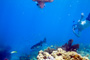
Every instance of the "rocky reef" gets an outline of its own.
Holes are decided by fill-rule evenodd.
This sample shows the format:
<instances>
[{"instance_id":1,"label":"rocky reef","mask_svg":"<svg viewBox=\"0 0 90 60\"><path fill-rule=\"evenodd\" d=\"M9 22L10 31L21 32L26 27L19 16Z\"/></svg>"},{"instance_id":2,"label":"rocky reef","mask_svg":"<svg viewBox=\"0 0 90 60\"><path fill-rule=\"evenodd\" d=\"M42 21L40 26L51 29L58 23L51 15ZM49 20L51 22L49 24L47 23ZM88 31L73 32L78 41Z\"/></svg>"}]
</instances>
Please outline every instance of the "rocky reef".
<instances>
[{"instance_id":1,"label":"rocky reef","mask_svg":"<svg viewBox=\"0 0 90 60\"><path fill-rule=\"evenodd\" d=\"M43 50L39 51L37 58L37 60L90 60L86 57L82 57L81 55L74 51L66 51L61 48L58 48L58 49L54 51L51 53L45 52L47 51L41 51Z\"/></svg>"}]
</instances>

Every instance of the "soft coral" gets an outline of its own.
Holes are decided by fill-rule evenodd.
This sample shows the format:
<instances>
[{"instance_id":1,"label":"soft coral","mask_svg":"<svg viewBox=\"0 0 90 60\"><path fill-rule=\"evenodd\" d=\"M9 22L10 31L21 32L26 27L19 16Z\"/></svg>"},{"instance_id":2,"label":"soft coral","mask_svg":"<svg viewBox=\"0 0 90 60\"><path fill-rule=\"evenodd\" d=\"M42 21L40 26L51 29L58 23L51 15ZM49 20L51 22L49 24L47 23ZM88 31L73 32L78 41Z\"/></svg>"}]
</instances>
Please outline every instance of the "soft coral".
<instances>
[{"instance_id":1,"label":"soft coral","mask_svg":"<svg viewBox=\"0 0 90 60\"><path fill-rule=\"evenodd\" d=\"M79 44L72 45L73 41L71 38L68 42L69 43L67 43L61 47L63 49L67 51L77 51L78 47L79 49Z\"/></svg>"}]
</instances>

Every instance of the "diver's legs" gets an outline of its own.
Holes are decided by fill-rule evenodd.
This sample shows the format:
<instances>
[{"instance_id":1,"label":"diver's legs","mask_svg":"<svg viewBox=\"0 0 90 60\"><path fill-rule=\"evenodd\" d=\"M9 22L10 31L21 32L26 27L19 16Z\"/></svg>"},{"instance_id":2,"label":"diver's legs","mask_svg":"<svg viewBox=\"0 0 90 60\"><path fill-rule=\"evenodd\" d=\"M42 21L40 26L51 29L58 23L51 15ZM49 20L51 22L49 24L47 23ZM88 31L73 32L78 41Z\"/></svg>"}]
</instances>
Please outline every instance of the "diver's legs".
<instances>
[{"instance_id":1,"label":"diver's legs","mask_svg":"<svg viewBox=\"0 0 90 60\"><path fill-rule=\"evenodd\" d=\"M80 37L80 31L79 31L76 33L74 29L73 32L77 37Z\"/></svg>"},{"instance_id":2,"label":"diver's legs","mask_svg":"<svg viewBox=\"0 0 90 60\"><path fill-rule=\"evenodd\" d=\"M80 37L80 32L77 27L77 24L74 24L73 27L73 33L78 37ZM78 32L75 31L78 30Z\"/></svg>"},{"instance_id":3,"label":"diver's legs","mask_svg":"<svg viewBox=\"0 0 90 60\"><path fill-rule=\"evenodd\" d=\"M76 30L77 28L77 24L74 24L73 26L73 30Z\"/></svg>"},{"instance_id":4,"label":"diver's legs","mask_svg":"<svg viewBox=\"0 0 90 60\"><path fill-rule=\"evenodd\" d=\"M87 20L89 20L90 22L90 12L88 16L86 19Z\"/></svg>"}]
</instances>

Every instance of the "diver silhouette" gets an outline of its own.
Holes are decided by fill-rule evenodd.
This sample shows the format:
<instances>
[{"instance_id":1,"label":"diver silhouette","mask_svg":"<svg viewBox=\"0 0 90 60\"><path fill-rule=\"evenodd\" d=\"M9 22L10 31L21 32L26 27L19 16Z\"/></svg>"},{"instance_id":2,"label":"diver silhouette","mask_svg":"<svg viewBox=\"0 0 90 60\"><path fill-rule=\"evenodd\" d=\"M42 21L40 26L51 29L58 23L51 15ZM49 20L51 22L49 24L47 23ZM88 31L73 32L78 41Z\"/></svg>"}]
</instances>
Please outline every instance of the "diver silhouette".
<instances>
[{"instance_id":1,"label":"diver silhouette","mask_svg":"<svg viewBox=\"0 0 90 60\"><path fill-rule=\"evenodd\" d=\"M84 13L81 13L81 18L82 19L78 20L78 23L73 25L73 32L77 37L81 37L80 36L81 31L90 26L90 12L87 18L85 19L87 20L83 20L84 16ZM77 33L74 31L78 30L78 32Z\"/></svg>"}]
</instances>

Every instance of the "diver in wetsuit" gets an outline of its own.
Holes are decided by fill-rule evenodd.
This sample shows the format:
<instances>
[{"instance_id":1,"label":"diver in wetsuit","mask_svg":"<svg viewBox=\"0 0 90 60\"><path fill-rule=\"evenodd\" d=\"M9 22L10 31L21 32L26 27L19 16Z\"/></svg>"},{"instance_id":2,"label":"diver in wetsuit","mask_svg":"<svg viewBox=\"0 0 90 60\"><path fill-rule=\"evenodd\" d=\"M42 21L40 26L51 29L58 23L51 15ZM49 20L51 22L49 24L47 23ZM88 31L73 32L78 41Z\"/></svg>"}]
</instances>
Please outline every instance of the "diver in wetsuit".
<instances>
[{"instance_id":1,"label":"diver in wetsuit","mask_svg":"<svg viewBox=\"0 0 90 60\"><path fill-rule=\"evenodd\" d=\"M78 22L78 23L73 25L73 32L77 37L81 37L80 36L81 31L90 26L90 12L87 18L85 19L87 20L83 20L84 16L84 13L81 13L81 18ZM76 34L75 30L79 30L78 31Z\"/></svg>"}]
</instances>

